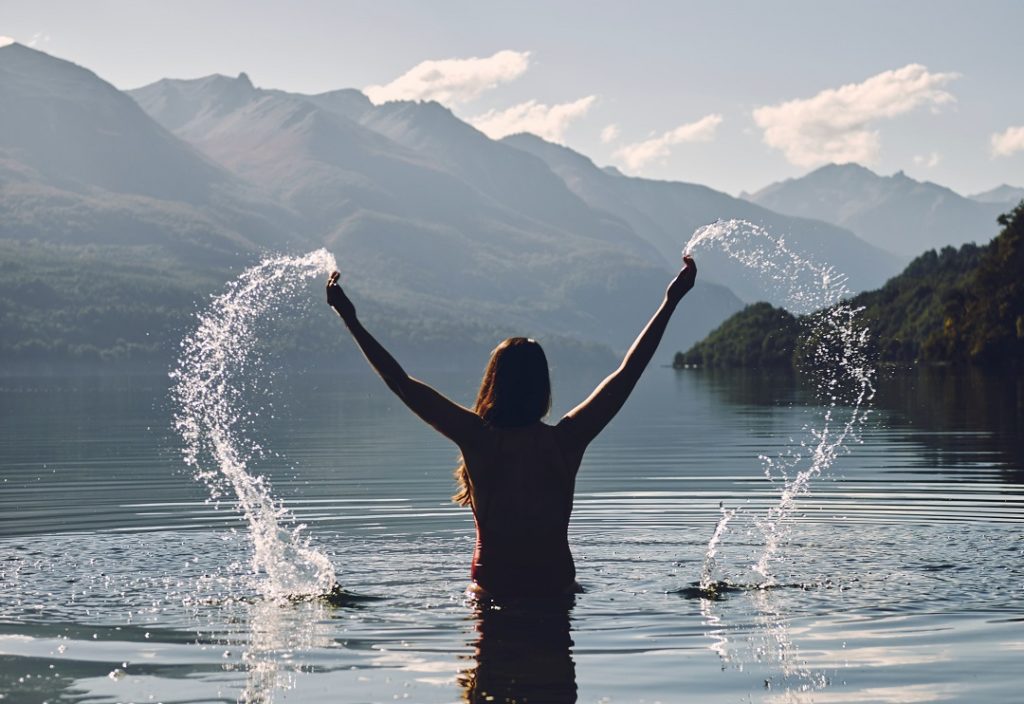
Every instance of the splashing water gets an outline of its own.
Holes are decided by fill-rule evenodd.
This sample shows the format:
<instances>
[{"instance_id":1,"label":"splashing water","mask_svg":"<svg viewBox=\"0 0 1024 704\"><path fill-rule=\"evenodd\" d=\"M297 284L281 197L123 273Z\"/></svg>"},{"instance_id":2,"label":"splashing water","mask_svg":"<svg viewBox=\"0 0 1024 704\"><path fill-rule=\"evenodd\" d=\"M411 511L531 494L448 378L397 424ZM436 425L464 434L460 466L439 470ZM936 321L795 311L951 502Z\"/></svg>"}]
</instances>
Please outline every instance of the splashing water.
<instances>
[{"instance_id":1,"label":"splashing water","mask_svg":"<svg viewBox=\"0 0 1024 704\"><path fill-rule=\"evenodd\" d=\"M800 449L775 458L761 457L766 477L772 481L781 479L783 486L778 502L759 523L765 539L764 551L751 569L760 576L762 587L774 584L771 566L787 536L786 525L798 498L809 493L811 481L830 467L850 442L859 442L859 433L869 413L866 406L874 396L875 370L869 361L867 352L868 330L857 321L860 310L843 301L851 294L845 283L845 277L834 268L816 263L791 251L782 240L761 227L743 220L721 220L697 229L683 250L687 254L699 247L715 245L733 259L758 272L768 284L781 294L791 312L807 314L804 357L818 396L824 408L818 427L807 427L808 439L800 443ZM723 515L708 547L700 587L713 585L714 556L728 520L723 509Z\"/></svg>"},{"instance_id":2,"label":"splashing water","mask_svg":"<svg viewBox=\"0 0 1024 704\"><path fill-rule=\"evenodd\" d=\"M705 593L712 591L715 584L714 576L716 565L717 548L726 531L728 524L736 514L738 509L726 509L723 503L719 503L720 517L706 550L698 589Z\"/></svg>"},{"instance_id":3,"label":"splashing water","mask_svg":"<svg viewBox=\"0 0 1024 704\"><path fill-rule=\"evenodd\" d=\"M174 425L184 441L184 461L195 470L195 476L208 485L213 501L234 494L250 529L253 546L252 569L260 578L257 587L266 598L324 595L335 587L335 574L329 557L311 546L289 511L275 499L265 478L248 473L248 464L262 452L258 443L242 432L249 416L242 401L261 376L252 371L261 362L255 350L257 324L289 301L297 298L304 280L336 270L335 258L324 248L300 257L281 256L266 259L245 271L199 315L196 330L182 342L182 353L171 376L176 381L170 393L177 406Z\"/></svg>"}]
</instances>

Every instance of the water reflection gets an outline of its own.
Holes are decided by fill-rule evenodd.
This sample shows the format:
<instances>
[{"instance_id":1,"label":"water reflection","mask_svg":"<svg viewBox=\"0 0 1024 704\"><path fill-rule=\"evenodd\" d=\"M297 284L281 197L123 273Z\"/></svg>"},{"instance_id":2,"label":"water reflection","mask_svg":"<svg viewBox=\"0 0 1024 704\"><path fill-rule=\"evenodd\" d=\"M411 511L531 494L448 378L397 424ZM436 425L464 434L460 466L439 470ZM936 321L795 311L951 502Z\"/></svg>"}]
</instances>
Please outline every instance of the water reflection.
<instances>
[{"instance_id":1,"label":"water reflection","mask_svg":"<svg viewBox=\"0 0 1024 704\"><path fill-rule=\"evenodd\" d=\"M473 665L459 674L458 681L462 689L462 701L469 703L484 702L534 702L573 703L577 701L577 690L575 664L572 655L573 642L570 636L570 614L576 599L570 596L563 600L526 601L505 603L479 602L475 605L476 637Z\"/></svg>"},{"instance_id":2,"label":"water reflection","mask_svg":"<svg viewBox=\"0 0 1024 704\"><path fill-rule=\"evenodd\" d=\"M712 391L718 399L732 406L752 406L757 407L778 405L809 404L816 405L813 394L813 387L808 383L803 383L802 377L787 369L730 369L695 368L676 371L677 383L683 382L681 377L689 376L697 381L699 385Z\"/></svg>"},{"instance_id":3,"label":"water reflection","mask_svg":"<svg viewBox=\"0 0 1024 704\"><path fill-rule=\"evenodd\" d=\"M298 674L302 669L302 653L334 645L329 606L319 599L306 600L297 602L275 599L260 599L249 604L247 613L248 633L240 663L228 665L226 669L242 668L246 674L246 681L237 701L247 704L272 704L279 694L295 688ZM224 655L230 658L230 651Z\"/></svg>"},{"instance_id":4,"label":"water reflection","mask_svg":"<svg viewBox=\"0 0 1024 704\"><path fill-rule=\"evenodd\" d=\"M873 421L890 434L890 440L924 447L915 457L918 465L934 470L945 468L998 464L1005 481L1024 483L1024 444L1018 440L1024 433L1024 373L1010 370L959 369L950 367L922 367L907 369L885 369L878 375L876 395L871 405L882 413ZM812 387L790 371L747 369L710 369L702 368L677 371L677 384L687 377L709 390L720 400L734 407L816 406Z\"/></svg>"},{"instance_id":5,"label":"water reflection","mask_svg":"<svg viewBox=\"0 0 1024 704\"><path fill-rule=\"evenodd\" d=\"M1024 482L1024 446L1019 439L1024 433L1024 373L972 368L963 370L941 367L929 367L907 371L889 371L884 375L876 401L878 407L890 410L900 419L905 441L924 442L926 449L921 458L922 462L932 466L957 466L998 462L1006 480L1016 483Z\"/></svg>"}]
</instances>

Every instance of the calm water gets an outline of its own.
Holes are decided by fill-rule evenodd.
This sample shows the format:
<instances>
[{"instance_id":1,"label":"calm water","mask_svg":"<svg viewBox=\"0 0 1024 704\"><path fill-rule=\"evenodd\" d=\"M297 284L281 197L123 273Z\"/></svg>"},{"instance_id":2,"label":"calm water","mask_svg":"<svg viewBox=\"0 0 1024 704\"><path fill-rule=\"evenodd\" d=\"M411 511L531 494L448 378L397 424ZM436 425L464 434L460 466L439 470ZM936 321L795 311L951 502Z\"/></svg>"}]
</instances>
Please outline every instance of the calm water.
<instances>
[{"instance_id":1,"label":"calm water","mask_svg":"<svg viewBox=\"0 0 1024 704\"><path fill-rule=\"evenodd\" d=\"M802 500L774 569L778 588L738 591L713 602L677 593L699 579L705 547L719 517L719 502L739 510L720 548L718 576L745 583L764 543L757 524L780 490L763 476L758 454L775 455L799 444L818 411L791 377L655 368L588 455L582 469L570 535L585 592L571 604L481 610L463 599L472 545L471 516L448 501L456 451L397 404L371 375L278 377L268 406L256 420L270 452L256 466L331 558L344 588L370 598L343 605L260 600L250 578L247 530L228 502L215 506L182 465L163 378L0 380L0 691L8 702L384 701L779 702L1020 702L1020 669L1024 662L1024 433L1024 378L943 372L885 375L863 438ZM556 413L574 405L601 376L579 372L570 380L556 371ZM474 380L441 379L440 388L467 402Z\"/></svg>"}]
</instances>

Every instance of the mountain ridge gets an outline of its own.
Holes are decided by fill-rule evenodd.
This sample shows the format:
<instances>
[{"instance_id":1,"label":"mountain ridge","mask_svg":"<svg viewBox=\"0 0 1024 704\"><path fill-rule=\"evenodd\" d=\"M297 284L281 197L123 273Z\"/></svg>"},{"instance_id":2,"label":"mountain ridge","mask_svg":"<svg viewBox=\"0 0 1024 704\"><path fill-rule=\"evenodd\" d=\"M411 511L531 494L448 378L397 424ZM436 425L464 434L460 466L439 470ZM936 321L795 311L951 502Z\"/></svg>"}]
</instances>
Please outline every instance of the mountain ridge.
<instances>
[{"instance_id":1,"label":"mountain ridge","mask_svg":"<svg viewBox=\"0 0 1024 704\"><path fill-rule=\"evenodd\" d=\"M913 256L929 249L950 245L957 246L973 240L979 232L986 232L1007 204L985 203L967 198L940 184L912 179L901 170L890 176L882 176L859 164L827 164L799 177L773 183L751 194L742 194L745 199L781 213L818 219L848 228L867 242L905 256Z\"/></svg>"},{"instance_id":2,"label":"mountain ridge","mask_svg":"<svg viewBox=\"0 0 1024 704\"><path fill-rule=\"evenodd\" d=\"M483 331L500 329L625 349L661 296L691 229L719 217L739 216L770 221L775 230L852 262L873 261L872 276L882 276L894 259L836 226L778 214L700 185L631 178L569 150L554 160L551 145L529 135L494 141L438 103L403 101L374 105L357 89L342 89L309 95L256 87L246 73L163 80L123 93L86 69L26 47L0 57L0 95L28 96L4 136L9 148L0 148L0 247L0 266L12 264L23 287L8 288L0 310L22 322L19 335L31 335L34 324L59 341L61 328L46 327L45 298L70 306L97 305L88 296L101 295L139 320L159 308L160 344L169 344L167 321L180 318L187 290L199 297L266 250L293 251L326 246L337 254L349 288L390 332L412 344L420 334L444 343L433 330L463 331L477 339ZM702 254L704 276L684 303L687 325L670 330L666 345L679 346L698 339L743 305L730 289L714 282L715 272L753 297L762 288L710 251ZM58 90L61 95L100 95L75 105L76 127L58 127L66 139L91 142L77 172L62 165L30 131L40 113L57 115L54 73L87 84ZM80 303L49 287L47 297L28 301L19 291L47 286L43 263L56 256L89 263L75 284L86 299ZM70 343L61 348L155 349L152 340L116 342L116 315L93 326L111 337ZM139 280L130 270L166 277L173 306L130 293ZM106 293L100 295L103 259L94 252L125 259ZM321 344L321 332L297 328L293 340ZM88 339L90 327L65 317L65 324ZM184 170L161 169L162 149ZM117 166L114 177L89 170ZM47 170L64 178L59 183L42 172ZM164 190L158 176L173 176ZM158 174L134 177L141 168Z\"/></svg>"}]
</instances>

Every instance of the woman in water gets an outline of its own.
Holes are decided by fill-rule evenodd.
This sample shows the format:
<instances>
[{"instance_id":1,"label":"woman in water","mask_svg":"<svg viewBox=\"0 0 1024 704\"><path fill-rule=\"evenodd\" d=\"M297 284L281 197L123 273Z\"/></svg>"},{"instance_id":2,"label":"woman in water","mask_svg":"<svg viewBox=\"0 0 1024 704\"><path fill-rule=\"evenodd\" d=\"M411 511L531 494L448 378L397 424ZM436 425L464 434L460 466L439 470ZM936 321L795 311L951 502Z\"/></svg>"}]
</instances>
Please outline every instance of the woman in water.
<instances>
[{"instance_id":1,"label":"woman in water","mask_svg":"<svg viewBox=\"0 0 1024 704\"><path fill-rule=\"evenodd\" d=\"M462 455L456 474L458 489L453 500L472 509L477 535L470 590L481 596L548 596L579 591L567 535L576 475L587 447L619 411L652 358L676 306L694 284L697 267L688 255L680 272L669 285L661 305L633 343L619 367L594 390L589 397L552 426L541 421L550 410L551 399L549 370L543 350L535 340L519 337L505 339L493 352L485 371L473 411L454 402L426 384L411 377L358 320L354 306L338 284L339 272L332 273L327 284L327 301L341 317L368 361L388 386L414 413L458 446Z\"/></svg>"}]
</instances>

